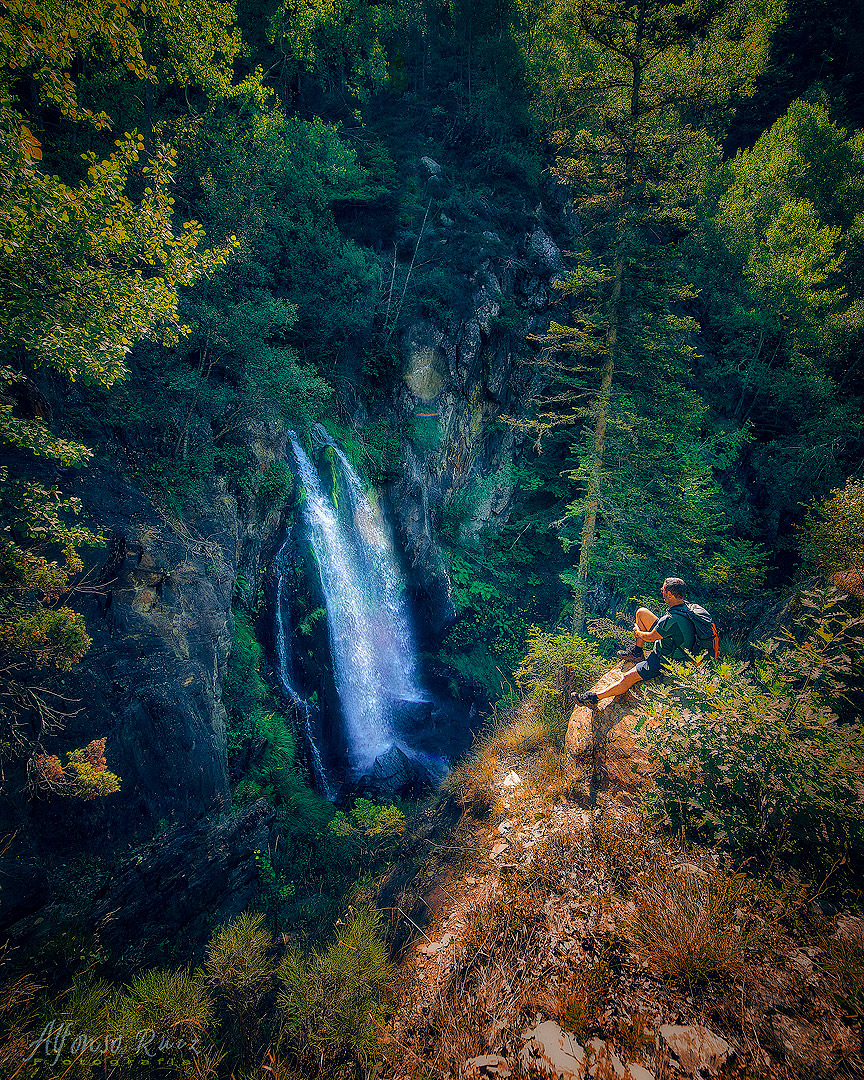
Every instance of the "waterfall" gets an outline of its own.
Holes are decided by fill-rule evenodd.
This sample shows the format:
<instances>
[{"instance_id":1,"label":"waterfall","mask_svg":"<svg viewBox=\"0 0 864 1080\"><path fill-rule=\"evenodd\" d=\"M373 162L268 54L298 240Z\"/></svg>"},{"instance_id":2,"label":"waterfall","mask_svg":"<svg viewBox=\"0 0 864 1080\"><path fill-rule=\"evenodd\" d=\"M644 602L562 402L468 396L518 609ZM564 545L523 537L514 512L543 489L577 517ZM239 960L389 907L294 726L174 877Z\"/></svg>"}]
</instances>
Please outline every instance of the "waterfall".
<instances>
[{"instance_id":1,"label":"waterfall","mask_svg":"<svg viewBox=\"0 0 864 1080\"><path fill-rule=\"evenodd\" d=\"M359 479L339 449L333 447L342 465L352 510L351 524L341 522L333 503L324 495L317 472L293 432L289 434L305 495L304 507L311 543L318 565L327 614L335 681L343 713L351 769L358 774L370 769L376 759L396 742L393 724L395 701L424 701L417 679L412 637L391 546L376 510L370 505ZM325 431L327 445L334 446Z\"/></svg>"},{"instance_id":2,"label":"waterfall","mask_svg":"<svg viewBox=\"0 0 864 1080\"><path fill-rule=\"evenodd\" d=\"M312 766L320 791L328 801L334 801L335 794L328 780L321 756L313 735L311 719L312 708L308 701L302 699L293 686L286 625L290 627L285 609L283 595L285 571L285 553L290 541L290 534L286 539L276 556L277 589L276 596L276 629L277 673L284 692L304 718L304 728Z\"/></svg>"},{"instance_id":3,"label":"waterfall","mask_svg":"<svg viewBox=\"0 0 864 1080\"><path fill-rule=\"evenodd\" d=\"M369 593L370 603L376 626L381 630L377 644L381 687L396 700L410 702L426 702L427 696L418 683L416 649L405 597L404 586L391 541L380 512L369 500L362 482L343 452L320 425L316 425L315 435L333 449L342 466L351 505L351 514L357 537L355 547Z\"/></svg>"}]
</instances>

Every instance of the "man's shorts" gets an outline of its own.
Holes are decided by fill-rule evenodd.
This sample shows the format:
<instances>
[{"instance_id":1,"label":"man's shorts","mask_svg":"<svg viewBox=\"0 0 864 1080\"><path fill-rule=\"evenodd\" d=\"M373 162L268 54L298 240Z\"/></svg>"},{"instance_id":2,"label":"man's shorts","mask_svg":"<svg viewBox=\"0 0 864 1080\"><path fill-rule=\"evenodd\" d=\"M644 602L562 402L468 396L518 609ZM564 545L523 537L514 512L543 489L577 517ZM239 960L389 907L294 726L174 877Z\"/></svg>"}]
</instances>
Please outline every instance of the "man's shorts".
<instances>
[{"instance_id":1,"label":"man's shorts","mask_svg":"<svg viewBox=\"0 0 864 1080\"><path fill-rule=\"evenodd\" d=\"M664 661L662 657L657 653L653 651L644 660L636 664L632 670L636 672L640 677L642 681L648 681L658 677L661 673Z\"/></svg>"}]
</instances>

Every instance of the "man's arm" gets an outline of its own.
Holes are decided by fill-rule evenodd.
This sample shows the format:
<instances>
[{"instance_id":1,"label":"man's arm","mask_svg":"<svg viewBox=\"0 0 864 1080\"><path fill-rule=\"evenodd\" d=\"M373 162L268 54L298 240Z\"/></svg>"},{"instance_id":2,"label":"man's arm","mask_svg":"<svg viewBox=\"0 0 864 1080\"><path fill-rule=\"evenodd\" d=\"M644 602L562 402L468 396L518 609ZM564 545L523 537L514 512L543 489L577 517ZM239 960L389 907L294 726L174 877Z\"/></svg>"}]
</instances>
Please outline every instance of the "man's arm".
<instances>
[{"instance_id":1,"label":"man's arm","mask_svg":"<svg viewBox=\"0 0 864 1080\"><path fill-rule=\"evenodd\" d=\"M638 646L646 642L653 642L661 640L663 636L656 628L651 631L641 631L637 625L634 628L635 639Z\"/></svg>"}]
</instances>

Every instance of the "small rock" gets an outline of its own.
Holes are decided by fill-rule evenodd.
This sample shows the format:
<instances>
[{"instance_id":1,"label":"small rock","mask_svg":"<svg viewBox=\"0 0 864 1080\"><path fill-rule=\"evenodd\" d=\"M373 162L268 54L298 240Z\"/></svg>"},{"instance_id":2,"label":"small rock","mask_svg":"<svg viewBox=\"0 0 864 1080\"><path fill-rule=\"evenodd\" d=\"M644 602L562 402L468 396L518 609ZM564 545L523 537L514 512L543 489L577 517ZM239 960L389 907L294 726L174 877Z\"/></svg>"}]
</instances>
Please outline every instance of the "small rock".
<instances>
[{"instance_id":1,"label":"small rock","mask_svg":"<svg viewBox=\"0 0 864 1080\"><path fill-rule=\"evenodd\" d=\"M430 176L440 176L442 170L440 164L427 155L420 158L420 164L426 169Z\"/></svg>"},{"instance_id":2,"label":"small rock","mask_svg":"<svg viewBox=\"0 0 864 1080\"><path fill-rule=\"evenodd\" d=\"M696 864L687 862L676 865L676 872L687 873L700 878L704 880L708 878L709 876L706 870Z\"/></svg>"},{"instance_id":3,"label":"small rock","mask_svg":"<svg viewBox=\"0 0 864 1080\"><path fill-rule=\"evenodd\" d=\"M490 853L490 858L495 859L503 852L508 848L508 844L504 842L499 843L495 844Z\"/></svg>"},{"instance_id":4,"label":"small rock","mask_svg":"<svg viewBox=\"0 0 864 1080\"><path fill-rule=\"evenodd\" d=\"M864 949L864 918L848 915L842 915L837 917L835 930L832 937L839 942L852 945Z\"/></svg>"},{"instance_id":5,"label":"small rock","mask_svg":"<svg viewBox=\"0 0 864 1080\"><path fill-rule=\"evenodd\" d=\"M512 829L514 824L513 820L505 820L498 825L497 829L499 833L503 834Z\"/></svg>"},{"instance_id":6,"label":"small rock","mask_svg":"<svg viewBox=\"0 0 864 1080\"><path fill-rule=\"evenodd\" d=\"M506 788L514 788L522 784L521 778L515 771L511 771L505 778L502 785Z\"/></svg>"},{"instance_id":7,"label":"small rock","mask_svg":"<svg viewBox=\"0 0 864 1080\"><path fill-rule=\"evenodd\" d=\"M466 1080L475 1080L475 1078L509 1078L512 1074L505 1058L490 1054L467 1060L463 1066L462 1073Z\"/></svg>"},{"instance_id":8,"label":"small rock","mask_svg":"<svg viewBox=\"0 0 864 1080\"><path fill-rule=\"evenodd\" d=\"M584 1077L586 1056L585 1052L573 1036L566 1032L555 1021L546 1021L527 1029L522 1036L524 1043L520 1058L525 1070L534 1069L558 1080L580 1080Z\"/></svg>"},{"instance_id":9,"label":"small rock","mask_svg":"<svg viewBox=\"0 0 864 1080\"><path fill-rule=\"evenodd\" d=\"M658 1038L674 1055L683 1070L691 1075L697 1075L703 1068L714 1074L725 1063L731 1052L730 1044L701 1025L675 1025L667 1024L660 1027Z\"/></svg>"}]
</instances>

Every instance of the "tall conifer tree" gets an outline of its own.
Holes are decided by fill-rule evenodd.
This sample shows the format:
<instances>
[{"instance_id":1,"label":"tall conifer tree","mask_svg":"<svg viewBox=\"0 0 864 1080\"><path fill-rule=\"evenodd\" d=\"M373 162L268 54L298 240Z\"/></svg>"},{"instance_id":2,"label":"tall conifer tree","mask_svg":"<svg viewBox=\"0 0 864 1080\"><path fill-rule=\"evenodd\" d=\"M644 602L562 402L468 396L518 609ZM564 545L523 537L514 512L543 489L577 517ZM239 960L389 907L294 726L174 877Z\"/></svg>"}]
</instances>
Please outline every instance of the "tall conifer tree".
<instances>
[{"instance_id":1,"label":"tall conifer tree","mask_svg":"<svg viewBox=\"0 0 864 1080\"><path fill-rule=\"evenodd\" d=\"M721 578L737 562L754 569L753 551L726 540L711 465L712 440L699 440L701 401L690 379L695 323L686 310L692 295L679 245L689 226L701 179L720 154L715 141L731 92L745 92L764 59L773 12L744 0L685 0L684 4L649 0L578 0L566 7L579 25L573 49L559 78L570 106L556 125L558 179L571 186L582 229L582 251L558 285L573 307L570 317L550 326L541 360L550 378L532 423L540 437L558 429L570 443L570 474L578 488L561 521L563 539L579 546L578 565L569 582L574 588L575 624L583 623L585 594L594 576L608 576L634 587L665 567L652 564L652 552L666 552L669 567Z\"/></svg>"}]
</instances>

